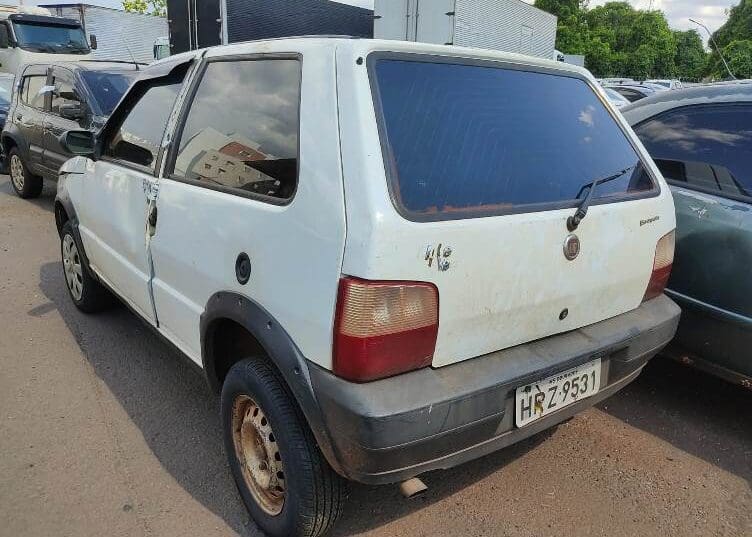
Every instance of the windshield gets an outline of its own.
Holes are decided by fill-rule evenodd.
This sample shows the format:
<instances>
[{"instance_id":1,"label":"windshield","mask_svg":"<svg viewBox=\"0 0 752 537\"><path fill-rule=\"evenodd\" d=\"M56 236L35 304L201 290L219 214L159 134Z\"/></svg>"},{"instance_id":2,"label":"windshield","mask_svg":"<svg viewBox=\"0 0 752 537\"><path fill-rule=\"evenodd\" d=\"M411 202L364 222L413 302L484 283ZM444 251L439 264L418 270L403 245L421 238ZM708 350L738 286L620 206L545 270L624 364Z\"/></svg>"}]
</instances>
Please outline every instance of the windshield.
<instances>
[{"instance_id":1,"label":"windshield","mask_svg":"<svg viewBox=\"0 0 752 537\"><path fill-rule=\"evenodd\" d=\"M372 64L381 108L384 155L392 193L397 208L419 220L434 220L530 211L558 207L574 207L583 185L595 178L605 177L627 168L635 170L598 186L593 198L598 199L648 191L655 186L640 164L639 157L622 130L590 86L579 78L488 66L411 60L379 59Z\"/></svg>"},{"instance_id":2,"label":"windshield","mask_svg":"<svg viewBox=\"0 0 752 537\"><path fill-rule=\"evenodd\" d=\"M81 75L97 103L103 115L109 116L124 94L138 75L136 71L111 72L97 71L82 71Z\"/></svg>"},{"instance_id":3,"label":"windshield","mask_svg":"<svg viewBox=\"0 0 752 537\"><path fill-rule=\"evenodd\" d=\"M13 25L16 38L19 46L24 49L37 52L74 54L85 54L90 52L83 29L79 26L47 25L43 24L15 21Z\"/></svg>"},{"instance_id":4,"label":"windshield","mask_svg":"<svg viewBox=\"0 0 752 537\"><path fill-rule=\"evenodd\" d=\"M0 105L7 106L10 102L11 98L14 79L9 77L0 77Z\"/></svg>"}]
</instances>

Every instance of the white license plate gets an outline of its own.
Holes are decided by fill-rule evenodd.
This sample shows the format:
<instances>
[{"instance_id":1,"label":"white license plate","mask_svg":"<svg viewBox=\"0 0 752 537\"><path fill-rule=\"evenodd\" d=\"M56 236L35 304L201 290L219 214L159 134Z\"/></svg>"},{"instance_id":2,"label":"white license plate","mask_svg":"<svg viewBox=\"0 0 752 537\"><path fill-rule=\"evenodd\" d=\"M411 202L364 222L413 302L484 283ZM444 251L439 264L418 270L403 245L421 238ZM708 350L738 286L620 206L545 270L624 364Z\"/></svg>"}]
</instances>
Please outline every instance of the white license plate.
<instances>
[{"instance_id":1,"label":"white license plate","mask_svg":"<svg viewBox=\"0 0 752 537\"><path fill-rule=\"evenodd\" d=\"M524 426L573 403L588 397L598 392L600 387L601 360L600 358L536 382L517 388L516 393L515 422L518 428Z\"/></svg>"}]
</instances>

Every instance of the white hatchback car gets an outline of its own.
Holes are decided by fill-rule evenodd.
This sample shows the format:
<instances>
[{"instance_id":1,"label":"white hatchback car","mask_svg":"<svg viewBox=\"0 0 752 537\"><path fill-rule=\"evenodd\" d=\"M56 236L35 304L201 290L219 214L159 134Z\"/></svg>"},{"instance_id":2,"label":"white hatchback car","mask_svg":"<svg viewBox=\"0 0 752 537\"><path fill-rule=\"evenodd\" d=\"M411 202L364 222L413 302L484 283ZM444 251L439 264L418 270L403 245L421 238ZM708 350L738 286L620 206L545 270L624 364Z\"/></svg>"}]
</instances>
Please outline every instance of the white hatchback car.
<instances>
[{"instance_id":1,"label":"white hatchback car","mask_svg":"<svg viewBox=\"0 0 752 537\"><path fill-rule=\"evenodd\" d=\"M495 52L400 42L329 38L302 38L238 44L171 57L146 68L98 135L70 130L61 141L78 156L62 167L55 209L69 294L80 309L89 313L109 304L111 292L204 370L212 388L221 392L221 416L228 459L242 498L260 527L272 536L319 535L330 528L342 509L345 478L373 484L402 482L429 470L451 467L517 442L566 419L626 386L675 333L680 309L662 293L672 264L675 220L671 191L637 139L587 70L556 62Z\"/></svg>"}]
</instances>

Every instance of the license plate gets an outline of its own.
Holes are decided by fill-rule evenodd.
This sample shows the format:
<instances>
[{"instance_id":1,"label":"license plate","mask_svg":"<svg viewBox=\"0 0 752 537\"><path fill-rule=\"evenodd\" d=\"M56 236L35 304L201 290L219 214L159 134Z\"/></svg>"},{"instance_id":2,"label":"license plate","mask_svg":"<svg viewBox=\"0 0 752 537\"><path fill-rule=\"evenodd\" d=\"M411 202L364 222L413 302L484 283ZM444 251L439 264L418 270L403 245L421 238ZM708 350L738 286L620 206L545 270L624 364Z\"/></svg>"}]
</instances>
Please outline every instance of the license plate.
<instances>
[{"instance_id":1,"label":"license plate","mask_svg":"<svg viewBox=\"0 0 752 537\"><path fill-rule=\"evenodd\" d=\"M518 427L522 427L562 408L597 393L600 387L601 360L600 358L536 382L516 388L516 407L515 422Z\"/></svg>"}]
</instances>

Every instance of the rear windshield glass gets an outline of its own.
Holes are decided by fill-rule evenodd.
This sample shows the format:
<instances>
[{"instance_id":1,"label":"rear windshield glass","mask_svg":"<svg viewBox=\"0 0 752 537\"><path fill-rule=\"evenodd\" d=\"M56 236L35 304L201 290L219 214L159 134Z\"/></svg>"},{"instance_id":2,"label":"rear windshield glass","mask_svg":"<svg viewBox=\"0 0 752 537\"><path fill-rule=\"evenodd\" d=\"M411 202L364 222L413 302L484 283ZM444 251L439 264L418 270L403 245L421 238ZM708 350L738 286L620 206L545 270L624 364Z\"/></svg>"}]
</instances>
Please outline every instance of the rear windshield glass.
<instances>
[{"instance_id":1,"label":"rear windshield glass","mask_svg":"<svg viewBox=\"0 0 752 537\"><path fill-rule=\"evenodd\" d=\"M597 185L594 199L653 190L653 182L639 164L639 157L619 127L588 84L577 78L487 66L380 58L373 63L372 73L380 102L384 153L393 196L398 209L417 219L439 219L479 216L576 205L576 199L586 196L588 182L630 169L619 177Z\"/></svg>"}]
</instances>

